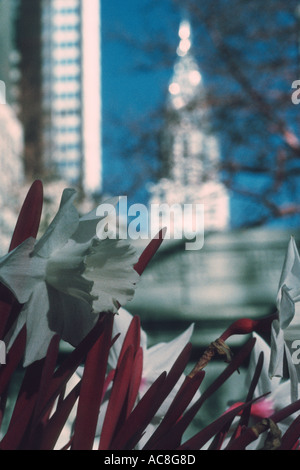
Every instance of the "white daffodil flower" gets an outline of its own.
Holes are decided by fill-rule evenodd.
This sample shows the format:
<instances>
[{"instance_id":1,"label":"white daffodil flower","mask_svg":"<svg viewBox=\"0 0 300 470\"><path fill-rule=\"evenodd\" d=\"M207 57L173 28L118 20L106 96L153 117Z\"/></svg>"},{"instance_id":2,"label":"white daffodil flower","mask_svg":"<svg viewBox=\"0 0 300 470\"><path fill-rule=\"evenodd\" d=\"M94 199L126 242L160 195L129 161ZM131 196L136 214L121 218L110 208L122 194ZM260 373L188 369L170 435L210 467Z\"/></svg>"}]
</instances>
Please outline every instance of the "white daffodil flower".
<instances>
[{"instance_id":1,"label":"white daffodil flower","mask_svg":"<svg viewBox=\"0 0 300 470\"><path fill-rule=\"evenodd\" d=\"M140 396L143 396L149 388L155 381L161 373L165 372L169 373L177 357L190 340L194 329L193 323L188 329L172 341L165 343L160 343L149 348L147 346L147 335L143 329L141 329L141 346L143 350L143 369L140 392ZM126 333L133 318L131 314L123 308L119 308L120 315L114 319L113 333L113 337L120 332L120 336L111 348L108 363L113 370L116 366L124 338ZM178 390L173 390L172 395L167 399L168 403L164 403L157 413L163 417ZM184 378L182 376L182 383Z\"/></svg>"},{"instance_id":2,"label":"white daffodil flower","mask_svg":"<svg viewBox=\"0 0 300 470\"><path fill-rule=\"evenodd\" d=\"M290 380L291 392L291 398L294 402L298 397L298 383L300 380L300 372L293 359L293 344L295 340L300 340L300 258L293 236L289 243L279 284L277 300L278 320L273 321L272 326L271 349L271 353L269 373L271 377L283 377L286 366Z\"/></svg>"},{"instance_id":3,"label":"white daffodil flower","mask_svg":"<svg viewBox=\"0 0 300 470\"><path fill-rule=\"evenodd\" d=\"M27 339L24 366L44 357L52 337L56 332L66 341L75 346L79 343L95 324L100 312L109 311L117 313L119 306L132 299L139 276L133 268L138 259L134 249L124 240L105 238L101 240L96 237L96 228L100 218L96 216L96 209L81 219L73 203L77 193L71 189L66 189L63 193L59 210L49 227L39 241L30 238L0 260L0 281L11 290L19 302L24 305L20 315L10 334L8 348L26 323Z\"/></svg>"},{"instance_id":4,"label":"white daffodil flower","mask_svg":"<svg viewBox=\"0 0 300 470\"><path fill-rule=\"evenodd\" d=\"M177 357L190 340L194 329L193 323L188 329L172 341L165 343L160 343L149 348L147 346L147 334L141 328L141 346L143 350L143 370L138 400L142 397L163 371L168 373L172 367ZM120 308L119 315L114 317L113 333L113 337L118 334L120 335L113 345L110 351L108 363L112 369L116 368L118 359L126 333L133 317L130 313L123 308ZM159 424L169 408L185 378L183 373L176 385L161 406L154 417L152 422L147 428L143 437L139 443L137 448L142 448ZM97 434L100 435L105 415L105 411L109 401L103 403L97 428ZM195 396L191 404L200 396L199 391Z\"/></svg>"},{"instance_id":5,"label":"white daffodil flower","mask_svg":"<svg viewBox=\"0 0 300 470\"><path fill-rule=\"evenodd\" d=\"M263 395L269 394L254 404L253 409L255 406L255 416L259 419L267 417L291 404L290 389L291 385L289 380L283 380L279 377L274 377L270 380L269 371L269 366L271 355L271 350L269 346L258 334L254 333L253 335L256 339L255 345L251 354L250 359L247 377L247 385L249 386L252 378L261 352L264 354L264 361L261 374L253 397L257 398ZM283 435L287 429L299 413L295 413L283 421L277 424L278 425ZM265 436L261 436L258 441L254 441L249 447L250 450L258 449L262 446ZM300 390L300 386L298 383L298 391Z\"/></svg>"}]
</instances>

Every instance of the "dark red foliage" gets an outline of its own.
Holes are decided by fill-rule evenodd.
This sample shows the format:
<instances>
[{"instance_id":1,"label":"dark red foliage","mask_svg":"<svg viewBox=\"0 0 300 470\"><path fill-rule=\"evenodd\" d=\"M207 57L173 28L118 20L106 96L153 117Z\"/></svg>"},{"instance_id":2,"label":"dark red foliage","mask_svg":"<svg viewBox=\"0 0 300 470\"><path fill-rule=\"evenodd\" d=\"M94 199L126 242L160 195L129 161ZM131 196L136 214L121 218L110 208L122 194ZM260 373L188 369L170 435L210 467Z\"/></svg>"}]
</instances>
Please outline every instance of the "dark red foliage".
<instances>
[{"instance_id":1,"label":"dark red foliage","mask_svg":"<svg viewBox=\"0 0 300 470\"><path fill-rule=\"evenodd\" d=\"M137 264L135 265L135 269L139 275L141 275L159 248L163 241L164 237L166 233L166 229L164 228L156 235L141 255L139 260Z\"/></svg>"},{"instance_id":2,"label":"dark red foliage","mask_svg":"<svg viewBox=\"0 0 300 470\"><path fill-rule=\"evenodd\" d=\"M69 427L70 432L69 441L62 444L62 449L81 450L92 450L97 442L99 450L134 450L158 411L182 378L182 382L160 423L152 433L148 435L143 450L196 450L206 447L211 450L242 450L259 437L251 423L251 407L254 402L254 393L261 374L264 358L261 353L246 397L241 397L242 403L224 412L211 423L199 430L190 439L184 440L185 432L198 414L206 401L211 399L227 380L241 368L249 358L256 340L251 338L232 359L212 384L205 388L205 371L201 370L186 376L192 347L189 342L178 354L170 370L159 375L143 395L140 388L143 381L143 350L141 346L141 328L139 316L134 317L125 335L116 367L112 370L108 365L110 349L119 336L112 337L114 315L108 312L100 314L97 324L76 348L60 361L60 338L54 335L45 358L32 364L23 371L23 377L7 428L2 430L0 450L52 450L56 445L72 411L73 426ZM29 237L36 237L41 214L43 193L41 182L37 181L32 185L20 213L10 248L13 249ZM10 385L15 379L15 374L20 371L26 343L26 329L24 326L7 355L7 363L0 368L0 409L2 426L8 410L7 401L10 391ZM0 332L2 338L16 319L21 308L5 287L0 286ZM261 320L241 319L231 325L220 337L224 341L234 334L248 334L254 332L268 332L275 315ZM300 421L298 416L283 435L279 450L299 449ZM162 243L165 231L163 230L150 243L135 266L136 271L141 275ZM274 423L279 423L300 410L300 400L273 414L270 418ZM79 366L83 366L83 373L72 387L72 379ZM99 415L103 423L100 436L96 436ZM204 389L200 396L195 397L200 387Z\"/></svg>"},{"instance_id":3,"label":"dark red foliage","mask_svg":"<svg viewBox=\"0 0 300 470\"><path fill-rule=\"evenodd\" d=\"M102 334L90 350L87 355L81 387L75 426L74 435L72 443L72 449L76 450L87 449L92 449L95 435L105 380L107 364L111 341L113 322L113 315L109 315L106 320L106 324Z\"/></svg>"},{"instance_id":4,"label":"dark red foliage","mask_svg":"<svg viewBox=\"0 0 300 470\"><path fill-rule=\"evenodd\" d=\"M252 333L254 332L261 333L269 332L271 327L272 322L277 318L277 314L273 314L265 318L259 320L255 320L247 318L243 318L236 321L230 325L226 331L222 334L220 338L225 341L231 336L240 334L242 335Z\"/></svg>"}]
</instances>

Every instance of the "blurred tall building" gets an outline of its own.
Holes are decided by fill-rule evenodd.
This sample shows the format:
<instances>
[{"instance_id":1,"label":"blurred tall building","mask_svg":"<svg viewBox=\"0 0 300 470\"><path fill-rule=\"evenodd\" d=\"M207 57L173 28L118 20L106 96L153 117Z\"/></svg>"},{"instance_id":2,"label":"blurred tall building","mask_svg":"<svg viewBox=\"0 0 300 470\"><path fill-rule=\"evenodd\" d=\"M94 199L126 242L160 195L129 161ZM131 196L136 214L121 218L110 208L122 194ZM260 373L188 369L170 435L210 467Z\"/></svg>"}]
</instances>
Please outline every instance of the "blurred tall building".
<instances>
[{"instance_id":1,"label":"blurred tall building","mask_svg":"<svg viewBox=\"0 0 300 470\"><path fill-rule=\"evenodd\" d=\"M19 78L19 70L18 66L19 60L19 54L16 49L15 38L15 21L18 4L18 0L0 0L0 78L5 84L5 89L6 101L11 104L15 104L17 97L17 89L16 84Z\"/></svg>"},{"instance_id":2,"label":"blurred tall building","mask_svg":"<svg viewBox=\"0 0 300 470\"><path fill-rule=\"evenodd\" d=\"M174 73L169 86L168 108L167 112L168 118L162 142L164 159L163 163L162 178L150 188L151 193L150 204L162 204L166 202L169 206L175 204L202 204L204 209L204 218L205 230L222 230L228 227L229 219L229 198L225 186L220 182L219 167L219 147L218 142L211 129L209 111L205 105L203 80L197 64L191 52L191 30L190 23L185 20L180 23L179 34L179 44L177 50L177 58L174 68Z\"/></svg>"},{"instance_id":3,"label":"blurred tall building","mask_svg":"<svg viewBox=\"0 0 300 470\"><path fill-rule=\"evenodd\" d=\"M42 84L41 67L42 63L41 50L41 18L42 0L18 0L17 11L15 25L16 45L20 55L20 60L19 67L20 71L19 90L19 116L24 129L24 168L26 176L29 181L43 176L44 163L43 160L43 121L42 98Z\"/></svg>"},{"instance_id":4,"label":"blurred tall building","mask_svg":"<svg viewBox=\"0 0 300 470\"><path fill-rule=\"evenodd\" d=\"M18 49L20 53L20 116L25 132L25 153L24 158L26 177L31 180L38 177L45 178L58 178L90 194L101 193L101 33L100 0L20 0L16 25Z\"/></svg>"},{"instance_id":5,"label":"blurred tall building","mask_svg":"<svg viewBox=\"0 0 300 470\"><path fill-rule=\"evenodd\" d=\"M42 101L44 123L43 134L45 167L50 169L72 184L79 186L84 192L89 194L101 192L101 77L100 0L42 0L41 23Z\"/></svg>"},{"instance_id":6,"label":"blurred tall building","mask_svg":"<svg viewBox=\"0 0 300 470\"><path fill-rule=\"evenodd\" d=\"M0 91L1 95L0 108L0 223L0 253L6 252L16 220L16 213L18 209L18 192L23 182L24 173L23 170L23 129L17 114L18 109L16 103L18 96L18 92L17 83L19 79L19 72L18 63L19 55L16 50L15 37L15 20L16 10L18 3L14 0L0 0Z\"/></svg>"}]
</instances>

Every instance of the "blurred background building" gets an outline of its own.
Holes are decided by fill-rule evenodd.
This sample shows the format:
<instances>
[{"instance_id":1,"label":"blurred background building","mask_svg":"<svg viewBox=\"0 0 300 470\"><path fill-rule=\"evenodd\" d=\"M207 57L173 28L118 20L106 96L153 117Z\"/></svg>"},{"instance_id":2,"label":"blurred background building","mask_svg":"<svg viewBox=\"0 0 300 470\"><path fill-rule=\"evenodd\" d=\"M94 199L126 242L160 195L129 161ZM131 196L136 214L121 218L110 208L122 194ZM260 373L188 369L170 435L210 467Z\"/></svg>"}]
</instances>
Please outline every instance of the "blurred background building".
<instances>
[{"instance_id":1,"label":"blurred background building","mask_svg":"<svg viewBox=\"0 0 300 470\"><path fill-rule=\"evenodd\" d=\"M159 181L151 186L149 204L167 204L171 206L175 204L193 204L191 205L202 204L204 208L204 218L205 230L223 230L229 227L229 194L225 187L220 181L219 167L220 155L219 144L210 126L209 111L203 99L202 106L195 105L195 98L199 99L204 93L204 87L201 74L192 53L192 35L191 26L189 20L182 20L179 27L179 43L177 49L177 59L174 65L174 72L168 89L169 93L167 105L168 118L165 127L161 143L163 150L162 176Z\"/></svg>"},{"instance_id":2,"label":"blurred background building","mask_svg":"<svg viewBox=\"0 0 300 470\"><path fill-rule=\"evenodd\" d=\"M9 2L2 0L0 2L0 71L1 89L0 120L0 202L1 209L0 224L0 246L8 246L15 223L15 215L18 208L18 189L24 182L23 159L23 128L18 116L18 91L17 84L20 75L19 66L19 54L17 51L15 41L15 19L17 3L13 0Z\"/></svg>"},{"instance_id":3,"label":"blurred background building","mask_svg":"<svg viewBox=\"0 0 300 470\"><path fill-rule=\"evenodd\" d=\"M43 128L44 146L44 163L47 170L51 170L73 185L82 189L86 193L101 193L101 78L100 69L101 63L100 42L100 0L93 0L86 2L79 0L43 0L41 13L42 19L41 25L42 39L41 44L42 54L42 87L44 124Z\"/></svg>"},{"instance_id":4,"label":"blurred background building","mask_svg":"<svg viewBox=\"0 0 300 470\"><path fill-rule=\"evenodd\" d=\"M25 131L25 143L24 164L25 172L28 178L42 177L47 179L57 178L87 193L99 193L101 189L101 56L100 0L93 0L87 3L80 0L30 0L26 2L19 2L16 27L17 46L21 55L21 69L20 92L21 118Z\"/></svg>"},{"instance_id":5,"label":"blurred background building","mask_svg":"<svg viewBox=\"0 0 300 470\"><path fill-rule=\"evenodd\" d=\"M72 186L76 188L83 204L102 193L101 154L101 27L100 0L91 0L87 3L80 0L0 0L0 66L1 100L6 103L1 106L1 137L0 141L1 155L1 206L6 208L0 221L2 236L11 234L17 214L29 184L36 178L43 179L45 187L45 203L44 218L48 222L58 204L63 187ZM11 221L6 228L8 217ZM2 244L7 248L7 241Z\"/></svg>"},{"instance_id":6,"label":"blurred background building","mask_svg":"<svg viewBox=\"0 0 300 470\"><path fill-rule=\"evenodd\" d=\"M297 2L269 1L259 17L255 13L260 4L254 0L251 7L238 0L230 0L231 8L224 7L226 2L203 2L201 9L193 2L188 0L180 5L191 12L187 22L181 8L174 12L172 0L145 2L139 0L104 2L97 0L0 0L0 79L4 83L7 104L0 105L1 213L1 237L10 232L26 187L35 178L42 178L46 187L46 201L54 202L46 216L48 222L57 208L62 188L71 184L83 195L97 196L129 194L129 202L146 202L150 204L205 204L205 248L194 254L184 250L185 240L167 240L144 276L135 300L129 307L148 321L153 320L156 335L159 328L153 319L163 317L173 325L196 320L209 332L208 325L246 313L252 316L263 314L272 308L279 270L290 235L298 235L300 207L299 161L300 145L297 136L298 108L290 103L290 85L297 76L299 53L299 20L295 15ZM150 114L148 106L157 106L157 113ZM118 117L110 121L110 114Z\"/></svg>"},{"instance_id":7,"label":"blurred background building","mask_svg":"<svg viewBox=\"0 0 300 470\"><path fill-rule=\"evenodd\" d=\"M185 251L185 240L166 240L143 275L135 297L128 309L139 315L152 343L173 338L191 323L195 323L195 355L217 337L230 322L242 316L257 318L273 310L284 255L291 234L300 245L300 169L299 108L291 103L291 84L299 75L299 0L265 2L262 10L260 0L186 1L111 0L0 0L0 97L7 104L0 104L0 253L6 251L19 208L29 184L37 177L43 180L45 188L44 229L57 209L63 188L70 185L78 189L83 201L94 204L105 195L128 195L128 203L167 204L203 204L205 213L204 226L204 247L197 251ZM148 240L138 240L136 246L141 252Z\"/></svg>"}]
</instances>

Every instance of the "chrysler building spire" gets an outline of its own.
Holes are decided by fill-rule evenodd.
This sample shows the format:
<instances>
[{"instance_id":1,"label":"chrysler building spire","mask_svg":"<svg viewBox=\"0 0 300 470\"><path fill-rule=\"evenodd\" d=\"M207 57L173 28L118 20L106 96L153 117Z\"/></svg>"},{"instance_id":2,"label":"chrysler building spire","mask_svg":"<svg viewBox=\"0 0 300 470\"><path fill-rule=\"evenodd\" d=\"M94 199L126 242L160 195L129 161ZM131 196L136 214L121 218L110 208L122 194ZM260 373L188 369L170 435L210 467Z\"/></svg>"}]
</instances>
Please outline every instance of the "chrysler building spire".
<instances>
[{"instance_id":1,"label":"chrysler building spire","mask_svg":"<svg viewBox=\"0 0 300 470\"><path fill-rule=\"evenodd\" d=\"M223 230L228 226L229 212L229 201L227 192L219 178L219 163L220 159L219 144L211 129L209 111L205 103L205 89L202 76L196 61L192 53L192 34L190 22L184 19L179 25L179 41L177 49L177 57L174 67L173 75L169 83L167 108L168 116L162 145L165 150L164 173L158 183L152 186L150 203L166 204L203 204L205 216L205 230Z\"/></svg>"},{"instance_id":2,"label":"chrysler building spire","mask_svg":"<svg viewBox=\"0 0 300 470\"><path fill-rule=\"evenodd\" d=\"M178 58L174 68L174 74L171 82L169 86L170 100L171 105L176 109L180 109L182 107L187 105L198 94L202 79L199 69L190 51L192 43L191 36L191 29L189 21L185 20L181 22L179 29L179 44L177 48L177 54Z\"/></svg>"}]
</instances>

